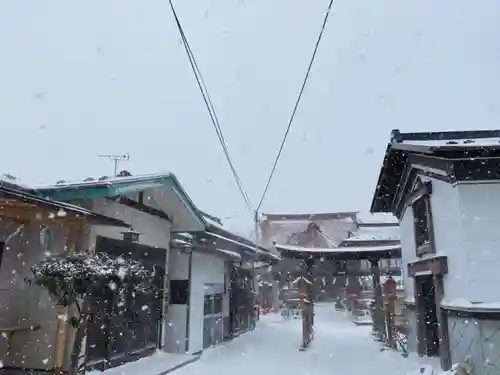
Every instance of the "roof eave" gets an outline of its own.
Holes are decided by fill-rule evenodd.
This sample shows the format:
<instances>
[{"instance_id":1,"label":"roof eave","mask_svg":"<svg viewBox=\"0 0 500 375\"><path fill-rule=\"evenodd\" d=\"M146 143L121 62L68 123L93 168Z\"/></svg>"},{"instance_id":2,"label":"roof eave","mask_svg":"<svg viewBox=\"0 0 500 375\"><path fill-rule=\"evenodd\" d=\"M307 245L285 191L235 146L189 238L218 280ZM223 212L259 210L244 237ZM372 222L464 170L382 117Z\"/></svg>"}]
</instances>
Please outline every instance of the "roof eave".
<instances>
[{"instance_id":1,"label":"roof eave","mask_svg":"<svg viewBox=\"0 0 500 375\"><path fill-rule=\"evenodd\" d=\"M388 143L384 157L382 165L377 182L377 184L374 192L370 209L370 213L389 212L381 209L380 204L380 197L379 199L380 191L380 187L383 181L385 173L387 160L388 160L391 149L392 144Z\"/></svg>"}]
</instances>

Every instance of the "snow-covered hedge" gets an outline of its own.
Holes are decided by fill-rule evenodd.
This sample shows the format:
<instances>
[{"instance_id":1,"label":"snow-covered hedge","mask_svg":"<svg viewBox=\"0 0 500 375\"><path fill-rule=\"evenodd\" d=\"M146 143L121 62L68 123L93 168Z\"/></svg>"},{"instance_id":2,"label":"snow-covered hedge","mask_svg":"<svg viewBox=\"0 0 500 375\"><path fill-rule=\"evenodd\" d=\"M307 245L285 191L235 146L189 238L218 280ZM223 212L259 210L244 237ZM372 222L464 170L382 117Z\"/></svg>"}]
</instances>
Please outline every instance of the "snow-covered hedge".
<instances>
[{"instance_id":1,"label":"snow-covered hedge","mask_svg":"<svg viewBox=\"0 0 500 375\"><path fill-rule=\"evenodd\" d=\"M31 267L33 277L28 282L45 287L58 303L68 306L87 296L102 297L121 293L126 289L134 293L144 293L153 292L150 273L138 262L134 260L121 258L112 258L103 253L95 254L78 253L68 256L49 257Z\"/></svg>"}]
</instances>

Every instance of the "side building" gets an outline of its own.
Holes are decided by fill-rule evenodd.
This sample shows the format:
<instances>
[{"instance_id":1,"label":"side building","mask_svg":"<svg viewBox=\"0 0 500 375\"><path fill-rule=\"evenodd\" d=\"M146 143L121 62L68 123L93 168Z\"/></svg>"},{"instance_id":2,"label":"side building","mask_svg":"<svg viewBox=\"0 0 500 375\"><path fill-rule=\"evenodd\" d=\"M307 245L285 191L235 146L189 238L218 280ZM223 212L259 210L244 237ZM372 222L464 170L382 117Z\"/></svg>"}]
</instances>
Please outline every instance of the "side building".
<instances>
[{"instance_id":1,"label":"side building","mask_svg":"<svg viewBox=\"0 0 500 375\"><path fill-rule=\"evenodd\" d=\"M463 131L412 133L404 133L394 130L387 148L371 208L371 212L391 212L397 216L400 224L407 320L409 324L408 345L410 351L439 360L443 369L447 370L455 363L470 361L475 375L500 374L500 359L497 348L500 344L500 294L494 286L500 282L500 273L496 270L500 260L500 253L495 250L500 240L495 226L500 220L500 198L500 131Z\"/></svg>"}]
</instances>

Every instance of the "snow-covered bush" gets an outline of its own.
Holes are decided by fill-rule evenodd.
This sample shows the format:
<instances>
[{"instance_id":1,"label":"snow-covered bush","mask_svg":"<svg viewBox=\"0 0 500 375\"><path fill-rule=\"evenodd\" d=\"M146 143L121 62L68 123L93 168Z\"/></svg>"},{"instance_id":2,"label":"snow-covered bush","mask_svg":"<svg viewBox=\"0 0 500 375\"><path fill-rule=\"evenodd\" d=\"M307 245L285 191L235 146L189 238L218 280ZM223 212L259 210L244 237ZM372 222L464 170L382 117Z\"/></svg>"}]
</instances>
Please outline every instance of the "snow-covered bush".
<instances>
[{"instance_id":1,"label":"snow-covered bush","mask_svg":"<svg viewBox=\"0 0 500 375\"><path fill-rule=\"evenodd\" d=\"M92 255L84 253L79 253L74 255L49 257L30 267L33 275L29 282L45 287L58 304L68 306L82 301L84 297L106 298L110 295L119 294L125 289L132 288L132 292L139 293L153 292L150 273L138 262L132 259L112 258L103 253Z\"/></svg>"},{"instance_id":2,"label":"snow-covered bush","mask_svg":"<svg viewBox=\"0 0 500 375\"><path fill-rule=\"evenodd\" d=\"M71 362L69 374L73 375L80 371L84 372L84 363L80 366L81 351L86 349L83 343L86 334L87 324L90 313L90 307L92 303L104 303L109 306L110 302L118 300L115 296L155 293L159 292L153 286L151 274L137 261L120 257L112 258L103 253L97 254L79 253L68 256L49 257L31 267L33 277L27 280L29 284L35 284L46 288L57 304L69 307L74 305L76 311L74 316L69 319L70 324L77 329L72 349Z\"/></svg>"}]
</instances>

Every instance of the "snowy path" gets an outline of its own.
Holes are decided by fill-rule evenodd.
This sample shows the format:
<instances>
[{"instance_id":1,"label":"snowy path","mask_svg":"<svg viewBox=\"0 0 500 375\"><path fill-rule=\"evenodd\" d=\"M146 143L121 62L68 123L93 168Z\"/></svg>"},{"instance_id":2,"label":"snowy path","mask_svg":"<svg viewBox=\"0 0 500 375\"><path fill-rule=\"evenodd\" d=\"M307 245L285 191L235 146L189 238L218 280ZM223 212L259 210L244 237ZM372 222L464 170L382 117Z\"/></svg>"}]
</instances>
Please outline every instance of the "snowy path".
<instances>
[{"instance_id":1,"label":"snowy path","mask_svg":"<svg viewBox=\"0 0 500 375\"><path fill-rule=\"evenodd\" d=\"M199 361L175 371L175 375L254 375L258 374L315 375L331 374L346 375L402 375L419 368L414 360L406 359L394 352L380 352L379 347L370 337L370 326L357 327L346 318L343 313L336 312L333 305L321 305L316 308L315 328L316 336L310 351L298 352L301 334L300 320L283 321L278 315L263 316L256 330L242 336L223 346L207 350Z\"/></svg>"}]
</instances>

